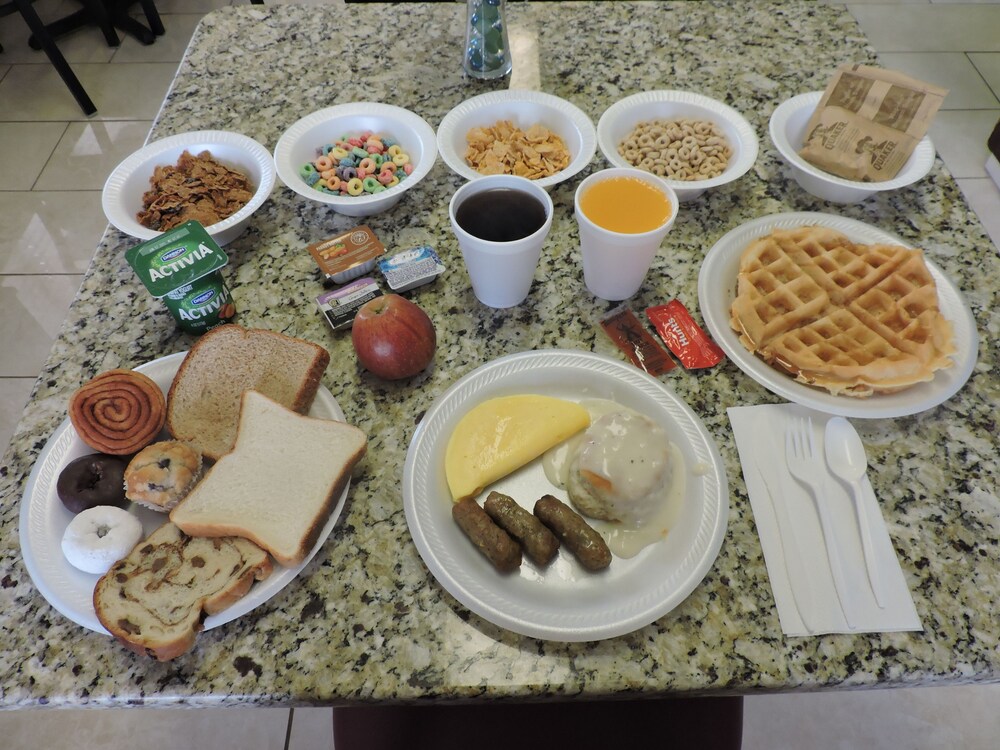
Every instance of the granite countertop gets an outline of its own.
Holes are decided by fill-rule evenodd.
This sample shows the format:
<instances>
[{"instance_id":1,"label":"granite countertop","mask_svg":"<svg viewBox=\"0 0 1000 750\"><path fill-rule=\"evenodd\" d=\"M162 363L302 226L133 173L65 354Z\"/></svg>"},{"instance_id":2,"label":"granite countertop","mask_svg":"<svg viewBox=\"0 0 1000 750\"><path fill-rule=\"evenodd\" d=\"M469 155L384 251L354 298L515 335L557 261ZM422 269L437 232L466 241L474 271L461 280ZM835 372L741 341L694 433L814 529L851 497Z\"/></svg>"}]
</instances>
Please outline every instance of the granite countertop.
<instances>
[{"instance_id":1,"label":"granite countertop","mask_svg":"<svg viewBox=\"0 0 1000 750\"><path fill-rule=\"evenodd\" d=\"M400 489L406 449L425 410L457 379L498 356L537 348L568 348L621 357L597 323L611 305L594 299L583 286L572 206L574 189L589 171L607 166L599 153L585 172L553 189L554 221L527 303L506 311L484 308L473 297L448 221L447 200L462 181L439 160L427 179L390 211L366 220L391 251L430 243L448 266L441 279L408 295L427 311L437 326L438 350L433 368L408 382L384 383L358 368L348 335L331 332L313 305L322 285L305 246L358 223L278 186L244 235L227 247L232 264L225 271L244 325L277 330L321 343L333 356L323 382L370 440L367 457L355 472L345 511L327 543L298 579L250 614L200 635L194 651L165 665L130 654L110 639L75 625L50 606L34 586L21 559L18 535L20 500L34 461L62 420L71 391L103 369L134 366L192 346L163 307L147 295L123 259L133 240L111 229L104 237L0 467L0 702L5 707L48 705L265 705L352 702L751 692L943 684L999 680L1000 563L996 404L1000 402L995 342L1000 333L1000 275L992 245L940 160L920 184L846 207L814 200L792 181L766 134L768 118L781 100L822 87L842 62L874 62L874 53L845 9L817 3L511 3L508 24L519 45L513 81L485 84L464 78L460 69L464 4L351 5L345 8L243 5L212 13L200 24L150 138L196 129L238 130L273 148L284 129L310 111L342 101L387 101L410 108L436 127L449 110L468 97L512 84L564 96L596 121L612 102L639 91L679 87L723 100L747 116L761 138L760 158L745 177L684 206L632 309L678 298L698 315L697 274L702 257L725 232L753 218L786 211L824 211L862 220L922 247L963 292L980 331L979 361L967 385L947 403L910 418L856 421L877 471L870 474L924 632L787 638L781 632L728 418L727 406L781 402L727 361L703 372L677 369L661 377L701 418L720 449L729 483L730 518L720 553L701 585L671 613L629 635L591 643L546 642L516 635L472 614L444 591L421 561L406 525Z\"/></svg>"}]
</instances>

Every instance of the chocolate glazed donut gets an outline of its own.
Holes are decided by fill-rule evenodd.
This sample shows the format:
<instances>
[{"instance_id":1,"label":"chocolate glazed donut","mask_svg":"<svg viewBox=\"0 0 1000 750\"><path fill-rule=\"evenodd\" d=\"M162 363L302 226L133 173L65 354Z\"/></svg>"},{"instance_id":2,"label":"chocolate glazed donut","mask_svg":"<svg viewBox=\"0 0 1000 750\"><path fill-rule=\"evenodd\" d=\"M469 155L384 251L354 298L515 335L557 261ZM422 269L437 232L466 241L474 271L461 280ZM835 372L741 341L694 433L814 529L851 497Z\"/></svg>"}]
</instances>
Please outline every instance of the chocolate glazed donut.
<instances>
[{"instance_id":1,"label":"chocolate glazed donut","mask_svg":"<svg viewBox=\"0 0 1000 750\"><path fill-rule=\"evenodd\" d=\"M70 400L69 409L70 420L82 441L95 450L114 455L127 455L137 452L155 439L163 427L166 415L164 396L158 385L147 376L132 370L114 369L98 375L75 392Z\"/></svg>"}]
</instances>

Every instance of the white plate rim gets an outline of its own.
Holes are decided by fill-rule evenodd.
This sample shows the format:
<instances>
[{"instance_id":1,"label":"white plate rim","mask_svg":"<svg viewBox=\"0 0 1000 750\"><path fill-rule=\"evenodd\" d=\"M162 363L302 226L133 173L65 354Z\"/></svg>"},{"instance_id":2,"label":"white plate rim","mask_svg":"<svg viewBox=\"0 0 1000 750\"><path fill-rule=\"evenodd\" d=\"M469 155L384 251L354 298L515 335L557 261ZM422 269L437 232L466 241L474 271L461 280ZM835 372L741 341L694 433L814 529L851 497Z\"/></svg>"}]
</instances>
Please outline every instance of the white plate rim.
<instances>
[{"instance_id":1,"label":"white plate rim","mask_svg":"<svg viewBox=\"0 0 1000 750\"><path fill-rule=\"evenodd\" d=\"M698 285L699 304L706 324L712 336L736 365L746 374L773 393L796 403L824 413L846 417L871 419L909 416L940 405L957 393L970 377L978 356L978 334L973 316L958 288L934 263L925 257L925 261L937 285L941 310L954 327L957 350L954 367L937 372L933 380L896 393L878 395L863 399L834 394L801 383L773 368L744 348L729 324L729 310L734 299L739 257L749 242L776 229L786 229L813 224L838 230L855 242L895 244L912 247L896 236L863 222L845 217L817 212L789 212L762 217L746 222L723 235L707 253L699 274Z\"/></svg>"},{"instance_id":2,"label":"white plate rim","mask_svg":"<svg viewBox=\"0 0 1000 750\"><path fill-rule=\"evenodd\" d=\"M769 136L784 159L792 166L816 178L834 185L871 192L892 190L907 186L920 180L927 175L933 166L936 155L936 149L930 136L926 135L918 142L911 155L912 162L909 168L899 173L893 179L879 182L866 182L850 180L819 169L801 157L785 136L785 126L789 118L799 109L806 106L816 107L824 93L820 91L800 94L780 104L772 114L769 123Z\"/></svg>"},{"instance_id":3,"label":"white plate rim","mask_svg":"<svg viewBox=\"0 0 1000 750\"><path fill-rule=\"evenodd\" d=\"M712 437L696 414L676 395L656 379L624 362L590 352L552 349L521 352L495 359L458 380L429 408L411 440L404 467L403 500L407 523L421 558L437 581L466 608L496 625L524 636L563 642L594 641L628 634L661 618L681 603L703 580L719 553L729 518L728 483L723 462ZM544 607L530 608L517 601L517 586L511 585L484 560L467 570L449 563L449 550L435 535L440 527L463 551L472 547L450 519L451 496L429 492L430 482L443 483L444 464L434 461L434 454L440 454L450 432L449 424L480 400L504 393L527 392L521 381L537 382L539 376L571 378L570 373L580 373L583 379L618 392L616 398L630 395L656 405L657 411L650 416L674 432L681 431L690 442L683 449L695 455L704 472L692 480L692 466L687 477L701 488L687 493L696 533L668 548L669 540L652 545L630 560L615 558L610 569L598 574L581 573L579 602L571 602L567 612L550 612ZM612 581L600 578L618 565L630 584L647 576L656 580L635 592L625 608L596 609L588 605L587 595L606 594ZM661 565L667 551L683 561L674 571ZM566 494L549 487L546 491L564 498Z\"/></svg>"},{"instance_id":4,"label":"white plate rim","mask_svg":"<svg viewBox=\"0 0 1000 750\"><path fill-rule=\"evenodd\" d=\"M548 106L567 116L580 133L581 147L579 152L565 169L553 175L532 181L545 189L575 176L591 162L597 150L596 130L592 121L581 109L569 101L548 93L530 90L510 89L493 92L487 92L462 101L445 115L437 129L437 146L443 161L457 174L467 180L473 180L484 176L467 165L463 155L455 152L449 145L460 122L467 115L487 106L522 101Z\"/></svg>"},{"instance_id":5,"label":"white plate rim","mask_svg":"<svg viewBox=\"0 0 1000 750\"><path fill-rule=\"evenodd\" d=\"M614 167L634 167L617 153L617 146L610 142L607 130L619 113L637 104L652 103L674 103L693 104L712 111L727 120L740 135L741 143L745 145L738 158L720 175L706 180L690 181L663 179L675 190L695 189L702 190L720 186L738 179L753 167L759 153L759 139L755 129L738 110L722 102L698 93L680 90L658 90L635 93L614 103L604 112L598 122L597 129L598 144L603 155Z\"/></svg>"},{"instance_id":6,"label":"white plate rim","mask_svg":"<svg viewBox=\"0 0 1000 750\"><path fill-rule=\"evenodd\" d=\"M414 112L399 106L376 102L350 102L327 107L308 114L296 121L282 133L275 147L273 158L278 176L284 185L300 196L332 206L349 205L357 207L383 202L392 197L400 197L429 173L436 161L438 149L434 130L428 122ZM415 131L423 144L428 147L426 158L422 158L408 178L393 188L394 196L381 193L343 198L318 191L310 187L299 177L296 166L291 163L290 151L301 135L315 126L337 117L350 117L359 115L396 118Z\"/></svg>"},{"instance_id":7,"label":"white plate rim","mask_svg":"<svg viewBox=\"0 0 1000 750\"><path fill-rule=\"evenodd\" d=\"M67 417L55 430L33 466L22 497L19 518L19 534L22 558L34 585L50 605L70 620L90 630L110 635L97 618L88 595L86 607L80 603L80 591L71 587L87 579L92 590L100 576L85 574L72 568L62 555L58 539L46 539L47 514L53 509L69 521L73 516L62 507L54 488L59 471L72 456L94 452L80 441ZM208 630L225 624L244 615L273 597L295 578L312 559L327 540L342 512L350 485L349 479L314 547L304 561L295 567L287 568L275 563L273 573L263 581L255 583L246 595L229 608L204 620L204 629ZM148 362L134 369L155 379L166 379L166 388L187 352L179 352ZM321 384L309 416L344 421L344 415L334 396ZM164 523L168 518L162 513Z\"/></svg>"},{"instance_id":8,"label":"white plate rim","mask_svg":"<svg viewBox=\"0 0 1000 750\"><path fill-rule=\"evenodd\" d=\"M276 169L270 152L260 143L246 135L229 131L203 130L182 133L160 139L145 146L124 159L107 178L102 190L102 207L109 222L119 230L138 239L149 240L160 236L162 232L145 227L130 217L124 217L119 209L118 198L125 182L144 163L158 155L189 144L210 143L235 146L246 149L261 168L262 179L250 201L238 211L220 222L211 225L205 228L213 236L219 234L243 221L258 209L270 195L274 186Z\"/></svg>"}]
</instances>

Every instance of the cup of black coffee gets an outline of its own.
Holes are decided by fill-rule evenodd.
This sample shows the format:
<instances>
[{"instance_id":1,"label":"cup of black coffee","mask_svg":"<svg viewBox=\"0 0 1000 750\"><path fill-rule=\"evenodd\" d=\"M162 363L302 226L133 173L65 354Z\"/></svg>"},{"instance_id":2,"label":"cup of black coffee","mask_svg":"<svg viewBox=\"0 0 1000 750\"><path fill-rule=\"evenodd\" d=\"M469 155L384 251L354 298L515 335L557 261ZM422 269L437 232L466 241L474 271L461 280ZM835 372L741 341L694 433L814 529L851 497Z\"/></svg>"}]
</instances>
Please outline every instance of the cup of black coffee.
<instances>
[{"instance_id":1,"label":"cup of black coffee","mask_svg":"<svg viewBox=\"0 0 1000 750\"><path fill-rule=\"evenodd\" d=\"M449 207L450 217L477 300L490 307L503 308L515 306L524 301L528 295L544 241L551 227L553 204L547 192L528 179L510 175L489 175L468 182L454 194Z\"/></svg>"}]
</instances>

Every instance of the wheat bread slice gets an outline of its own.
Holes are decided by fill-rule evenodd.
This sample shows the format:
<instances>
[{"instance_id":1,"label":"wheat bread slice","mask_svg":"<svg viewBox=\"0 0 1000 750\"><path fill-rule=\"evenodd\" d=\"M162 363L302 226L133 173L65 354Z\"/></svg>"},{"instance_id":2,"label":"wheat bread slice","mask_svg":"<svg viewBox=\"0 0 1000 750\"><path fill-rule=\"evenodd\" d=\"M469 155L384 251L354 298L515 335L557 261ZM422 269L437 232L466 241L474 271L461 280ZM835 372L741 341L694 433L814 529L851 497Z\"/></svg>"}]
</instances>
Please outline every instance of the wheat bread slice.
<instances>
[{"instance_id":1,"label":"wheat bread slice","mask_svg":"<svg viewBox=\"0 0 1000 750\"><path fill-rule=\"evenodd\" d=\"M330 358L326 349L310 342L263 329L248 329L231 324L216 328L203 335L182 361L168 392L166 426L175 439L191 443L209 459L216 460L231 450L235 440L243 391L254 389L295 412L306 413L313 401Z\"/></svg>"},{"instance_id":2,"label":"wheat bread slice","mask_svg":"<svg viewBox=\"0 0 1000 750\"><path fill-rule=\"evenodd\" d=\"M366 452L367 438L360 429L340 422L302 416L254 390L243 394L239 429L234 449L217 462L194 489L170 514L171 521L192 536L242 536L263 547L282 565L290 567L301 563L313 548L350 476L352 469Z\"/></svg>"},{"instance_id":3,"label":"wheat bread slice","mask_svg":"<svg viewBox=\"0 0 1000 750\"><path fill-rule=\"evenodd\" d=\"M244 538L194 538L184 534L175 524L165 523L145 540L139 542L124 559L116 563L97 583L93 596L94 611L106 629L130 650L165 661L178 657L193 648L197 633L202 630L204 617L224 610L244 596L255 581L266 579L274 569L267 552Z\"/></svg>"}]
</instances>

